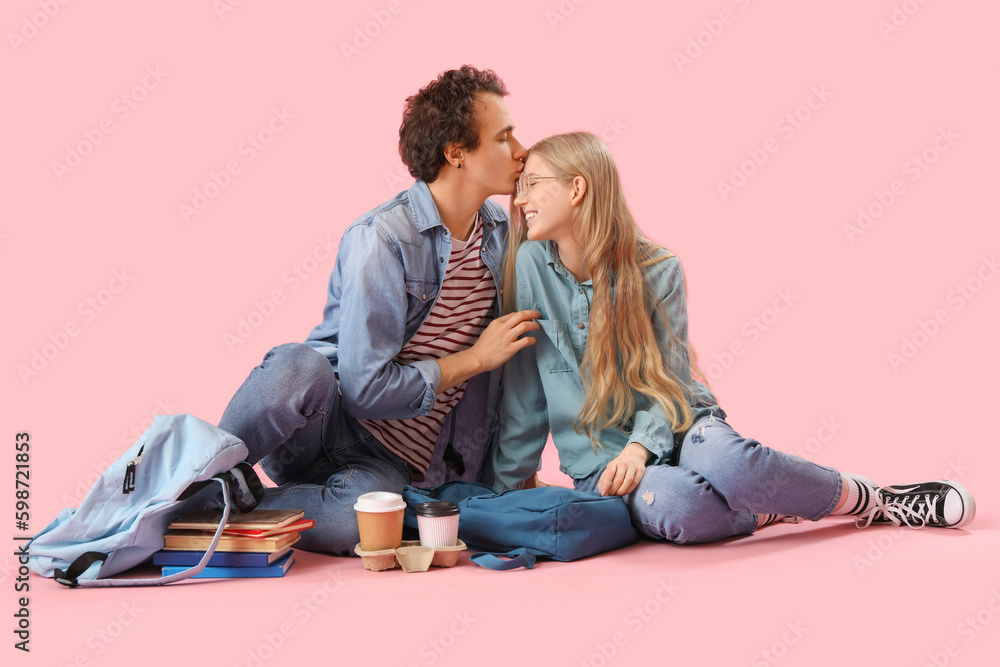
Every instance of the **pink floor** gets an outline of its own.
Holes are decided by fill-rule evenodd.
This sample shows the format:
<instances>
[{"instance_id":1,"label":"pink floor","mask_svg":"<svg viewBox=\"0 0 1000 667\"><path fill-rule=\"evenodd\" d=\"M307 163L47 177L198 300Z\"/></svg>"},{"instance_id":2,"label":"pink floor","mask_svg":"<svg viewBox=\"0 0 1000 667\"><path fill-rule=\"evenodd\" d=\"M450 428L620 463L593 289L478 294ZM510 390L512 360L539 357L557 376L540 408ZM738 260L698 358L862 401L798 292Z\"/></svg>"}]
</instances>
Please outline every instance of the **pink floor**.
<instances>
[{"instance_id":1,"label":"pink floor","mask_svg":"<svg viewBox=\"0 0 1000 667\"><path fill-rule=\"evenodd\" d=\"M364 571L358 560L301 552L285 579L192 582L156 589L68 590L48 581L32 581L33 664L58 665L176 664L173 659L188 656L197 664L258 666L295 664L442 665L748 665L995 665L1000 648L1000 524L994 511L981 510L970 530L872 528L860 532L847 520L767 527L754 536L713 545L683 546L646 542L574 563L541 562L531 571L492 572L470 563L465 553L455 568L418 573Z\"/></svg>"}]
</instances>

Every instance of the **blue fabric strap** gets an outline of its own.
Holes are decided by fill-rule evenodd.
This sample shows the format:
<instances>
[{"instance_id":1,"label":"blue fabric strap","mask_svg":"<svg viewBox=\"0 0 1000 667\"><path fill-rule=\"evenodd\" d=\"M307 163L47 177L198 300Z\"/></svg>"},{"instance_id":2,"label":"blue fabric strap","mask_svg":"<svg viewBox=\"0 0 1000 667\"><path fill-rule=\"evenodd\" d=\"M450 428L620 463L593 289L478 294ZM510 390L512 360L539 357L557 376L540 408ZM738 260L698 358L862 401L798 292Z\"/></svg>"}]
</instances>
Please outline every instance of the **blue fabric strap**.
<instances>
[{"instance_id":1,"label":"blue fabric strap","mask_svg":"<svg viewBox=\"0 0 1000 667\"><path fill-rule=\"evenodd\" d=\"M218 482L221 486L224 506L222 510L223 516L213 536L212 541L202 556L198 564L175 574L154 578L137 579L117 578L107 578L82 581L58 579L55 580L72 588L113 587L124 587L154 585L161 585L186 579L202 572L214 553L233 509L233 502L229 486L225 478L221 476L215 476L210 481Z\"/></svg>"},{"instance_id":2,"label":"blue fabric strap","mask_svg":"<svg viewBox=\"0 0 1000 667\"><path fill-rule=\"evenodd\" d=\"M533 569L536 558L534 554L524 547L505 553L478 552L470 555L470 560L476 564L494 570L509 570L524 567L528 569Z\"/></svg>"}]
</instances>

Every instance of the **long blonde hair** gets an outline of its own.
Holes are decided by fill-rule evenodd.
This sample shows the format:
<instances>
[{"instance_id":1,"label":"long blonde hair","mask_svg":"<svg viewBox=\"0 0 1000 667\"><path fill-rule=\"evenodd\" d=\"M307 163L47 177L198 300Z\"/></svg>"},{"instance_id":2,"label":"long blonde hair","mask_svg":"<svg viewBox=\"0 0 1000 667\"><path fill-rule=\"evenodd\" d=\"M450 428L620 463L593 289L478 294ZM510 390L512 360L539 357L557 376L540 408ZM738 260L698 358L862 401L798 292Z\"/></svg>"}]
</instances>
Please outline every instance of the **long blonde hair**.
<instances>
[{"instance_id":1,"label":"long blonde hair","mask_svg":"<svg viewBox=\"0 0 1000 667\"><path fill-rule=\"evenodd\" d=\"M646 293L642 268L674 256L642 234L629 211L615 163L605 144L589 132L577 132L544 138L529 149L529 154L538 154L550 164L556 176L569 181L580 175L588 186L572 220L574 235L580 244L594 287L589 324L590 330L582 363L582 378L587 394L574 428L587 434L596 451L600 431L612 425L622 427L636 410L636 393L661 406L675 433L689 429L692 419L684 384L670 373L671 361L690 364L694 377L704 378L686 341L675 336L661 308L659 315L671 333L668 349L660 349L649 314L649 306L658 296ZM504 266L505 312L513 312L516 287L515 261L517 250L528 236L522 213L512 202L510 240Z\"/></svg>"}]
</instances>

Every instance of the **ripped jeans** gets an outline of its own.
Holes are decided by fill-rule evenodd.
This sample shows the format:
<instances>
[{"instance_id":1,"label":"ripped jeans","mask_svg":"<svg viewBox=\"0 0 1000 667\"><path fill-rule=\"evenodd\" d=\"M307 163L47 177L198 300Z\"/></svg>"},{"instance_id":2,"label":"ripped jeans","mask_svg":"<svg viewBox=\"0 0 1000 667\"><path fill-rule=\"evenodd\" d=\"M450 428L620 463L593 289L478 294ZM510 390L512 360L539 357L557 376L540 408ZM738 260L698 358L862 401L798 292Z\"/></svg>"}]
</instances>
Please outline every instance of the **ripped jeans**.
<instances>
[{"instance_id":1,"label":"ripped jeans","mask_svg":"<svg viewBox=\"0 0 1000 667\"><path fill-rule=\"evenodd\" d=\"M816 521L830 514L842 495L842 478L836 470L763 446L755 440L742 437L720 418L709 415L695 422L684 437L677 465L654 465L647 467L638 487L624 497L635 527L646 536L678 543L703 543L752 533L757 529L757 514L782 514ZM598 482L604 470L603 466L586 477L574 481L578 490L597 493Z\"/></svg>"}]
</instances>

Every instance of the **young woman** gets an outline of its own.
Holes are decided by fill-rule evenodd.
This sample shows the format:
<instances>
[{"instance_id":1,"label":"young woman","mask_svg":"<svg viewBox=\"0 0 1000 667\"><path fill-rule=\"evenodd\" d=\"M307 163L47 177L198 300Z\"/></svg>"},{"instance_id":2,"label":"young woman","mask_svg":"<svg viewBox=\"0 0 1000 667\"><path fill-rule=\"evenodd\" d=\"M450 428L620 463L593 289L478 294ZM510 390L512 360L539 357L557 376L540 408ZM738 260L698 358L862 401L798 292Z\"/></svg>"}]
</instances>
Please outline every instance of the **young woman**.
<instances>
[{"instance_id":1,"label":"young woman","mask_svg":"<svg viewBox=\"0 0 1000 667\"><path fill-rule=\"evenodd\" d=\"M541 312L534 342L513 356L505 371L501 431L494 461L497 490L530 486L550 431L559 452L561 470L571 476L577 489L624 497L636 528L648 536L683 543L707 542L750 533L773 521L817 520L830 515L854 515L860 528L873 524L954 527L966 526L976 513L973 498L961 484L942 481L881 489L866 478L840 472L764 446L733 431L711 391L695 378L702 376L688 349L684 276L679 259L641 234L626 205L617 169L605 145L591 133L574 133L549 137L530 148L512 208L511 237L505 270L507 312L529 310Z\"/></svg>"}]
</instances>

